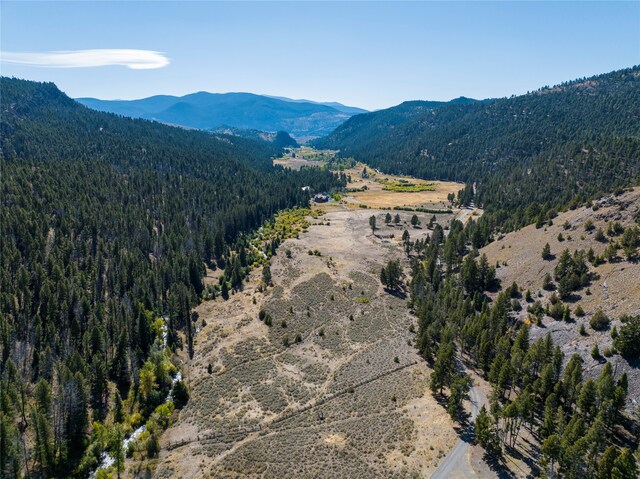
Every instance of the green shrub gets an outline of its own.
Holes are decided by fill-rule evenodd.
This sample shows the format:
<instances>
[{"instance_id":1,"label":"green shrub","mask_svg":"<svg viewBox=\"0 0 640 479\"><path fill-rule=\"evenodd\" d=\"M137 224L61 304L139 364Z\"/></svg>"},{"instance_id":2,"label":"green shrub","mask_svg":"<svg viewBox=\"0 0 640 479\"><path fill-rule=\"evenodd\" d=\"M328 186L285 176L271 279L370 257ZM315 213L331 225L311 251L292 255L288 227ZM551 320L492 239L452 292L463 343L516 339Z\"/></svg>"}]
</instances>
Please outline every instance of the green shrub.
<instances>
[{"instance_id":1,"label":"green shrub","mask_svg":"<svg viewBox=\"0 0 640 479\"><path fill-rule=\"evenodd\" d=\"M601 311L603 310L598 310L593 316L590 321L591 327L595 330L600 331L604 330L608 328L610 323L610 319Z\"/></svg>"},{"instance_id":2,"label":"green shrub","mask_svg":"<svg viewBox=\"0 0 640 479\"><path fill-rule=\"evenodd\" d=\"M175 383L173 387L172 396L171 396L174 404L177 409L182 409L187 403L189 399L189 393L184 382L180 380Z\"/></svg>"}]
</instances>

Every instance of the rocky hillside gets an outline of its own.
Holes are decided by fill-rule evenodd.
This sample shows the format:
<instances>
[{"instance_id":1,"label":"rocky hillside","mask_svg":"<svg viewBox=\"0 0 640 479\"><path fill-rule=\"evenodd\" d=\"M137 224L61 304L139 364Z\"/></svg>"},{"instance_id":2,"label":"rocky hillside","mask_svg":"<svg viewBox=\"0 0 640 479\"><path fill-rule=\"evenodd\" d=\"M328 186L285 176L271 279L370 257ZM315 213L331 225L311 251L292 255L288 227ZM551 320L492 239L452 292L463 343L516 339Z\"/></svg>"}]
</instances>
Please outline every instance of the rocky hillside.
<instances>
[{"instance_id":1,"label":"rocky hillside","mask_svg":"<svg viewBox=\"0 0 640 479\"><path fill-rule=\"evenodd\" d=\"M501 237L481 250L497 268L497 277L501 280L502 288L509 288L515 281L520 289L521 319L532 323L531 335L533 339L551 333L555 344L561 345L567 361L573 353L581 354L588 376L598 375L606 361L612 362L617 376L627 371L629 379L628 409L635 409L640 399L640 359L626 358L616 352L612 333L619 332L623 324L620 318L640 315L640 263L637 256L628 258L622 245L628 244L640 222L640 187L617 195L611 195L594 202L591 207L582 207L562 213L539 228L532 225ZM588 269L588 282L561 300L555 270L562 261L562 254L566 249L572 255L577 251L584 251ZM568 306L571 314L568 321L551 317L554 312L552 303L557 297L559 305ZM598 331L590 323L598 311L602 311L612 322ZM541 323L536 325L534 306L538 300L544 309L550 308L549 314L543 313ZM548 273L553 280L553 284L544 289L543 284ZM601 355L595 358L590 354L597 343ZM542 252L547 243L550 248L550 256L543 258ZM531 291L531 301L526 300L526 291ZM589 261L591 249L595 260ZM636 236L635 247L640 245ZM585 314L580 317L580 308Z\"/></svg>"}]
</instances>

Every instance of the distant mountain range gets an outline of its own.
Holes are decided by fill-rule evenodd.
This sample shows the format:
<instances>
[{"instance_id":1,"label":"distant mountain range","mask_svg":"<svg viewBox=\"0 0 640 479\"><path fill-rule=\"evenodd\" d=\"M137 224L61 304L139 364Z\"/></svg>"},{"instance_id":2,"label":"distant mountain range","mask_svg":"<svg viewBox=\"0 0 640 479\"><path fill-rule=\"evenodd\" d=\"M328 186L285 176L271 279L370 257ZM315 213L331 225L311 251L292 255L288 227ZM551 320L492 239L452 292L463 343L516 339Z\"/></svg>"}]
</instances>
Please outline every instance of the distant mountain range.
<instances>
[{"instance_id":1,"label":"distant mountain range","mask_svg":"<svg viewBox=\"0 0 640 479\"><path fill-rule=\"evenodd\" d=\"M348 106L342 104L337 102L318 102L310 100L302 99L291 99L286 97L272 96L267 96L270 98L278 99L283 101L297 103L309 103L319 105L323 105L331 107L337 110L350 115L354 115L368 112L368 110L356 107Z\"/></svg>"},{"instance_id":2,"label":"distant mountain range","mask_svg":"<svg viewBox=\"0 0 640 479\"><path fill-rule=\"evenodd\" d=\"M302 141L329 134L338 126L355 114L366 112L365 110L336 103L324 103L244 93L217 93L199 92L180 97L164 95L159 95L137 100L103 100L92 98L78 98L77 101L92 109L119 114L124 116L154 120L165 123L206 130L228 127L270 132L285 131L297 139Z\"/></svg>"}]
</instances>

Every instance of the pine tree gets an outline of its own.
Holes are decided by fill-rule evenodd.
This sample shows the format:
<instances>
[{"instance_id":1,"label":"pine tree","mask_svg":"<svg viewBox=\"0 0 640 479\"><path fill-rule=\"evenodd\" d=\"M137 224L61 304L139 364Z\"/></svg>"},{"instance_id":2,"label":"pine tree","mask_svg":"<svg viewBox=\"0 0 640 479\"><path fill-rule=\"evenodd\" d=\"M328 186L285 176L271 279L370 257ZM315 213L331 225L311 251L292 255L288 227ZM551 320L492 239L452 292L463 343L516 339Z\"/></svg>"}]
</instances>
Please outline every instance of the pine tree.
<instances>
[{"instance_id":1,"label":"pine tree","mask_svg":"<svg viewBox=\"0 0 640 479\"><path fill-rule=\"evenodd\" d=\"M263 282L267 285L271 285L272 278L271 271L269 265L265 265L263 268L262 273L262 278Z\"/></svg>"},{"instance_id":2,"label":"pine tree","mask_svg":"<svg viewBox=\"0 0 640 479\"><path fill-rule=\"evenodd\" d=\"M17 429L11 418L2 411L0 411L0 479L7 479L19 477L20 471L20 455L18 445L19 438Z\"/></svg>"},{"instance_id":3,"label":"pine tree","mask_svg":"<svg viewBox=\"0 0 640 479\"><path fill-rule=\"evenodd\" d=\"M385 286L390 290L395 290L399 289L401 285L402 269L398 260L389 260L386 266L382 268L380 276L381 283Z\"/></svg>"},{"instance_id":4,"label":"pine tree","mask_svg":"<svg viewBox=\"0 0 640 479\"><path fill-rule=\"evenodd\" d=\"M369 219L369 224L372 231L372 233L374 233L376 229L376 219L375 215L371 215Z\"/></svg>"},{"instance_id":5,"label":"pine tree","mask_svg":"<svg viewBox=\"0 0 640 479\"><path fill-rule=\"evenodd\" d=\"M438 349L434 366L431 376L430 387L433 392L438 391L441 395L444 387L448 387L451 383L452 374L455 369L454 350L452 343L448 342L440 345Z\"/></svg>"},{"instance_id":6,"label":"pine tree","mask_svg":"<svg viewBox=\"0 0 640 479\"><path fill-rule=\"evenodd\" d=\"M541 448L546 457L550 459L551 476L553 477L555 474L554 467L555 463L559 460L562 450L560 439L556 434L551 434L543 443Z\"/></svg>"},{"instance_id":7,"label":"pine tree","mask_svg":"<svg viewBox=\"0 0 640 479\"><path fill-rule=\"evenodd\" d=\"M122 423L124 419L124 411L122 399L118 390L114 393L113 419L115 423Z\"/></svg>"},{"instance_id":8,"label":"pine tree","mask_svg":"<svg viewBox=\"0 0 640 479\"><path fill-rule=\"evenodd\" d=\"M471 379L466 375L461 376L457 376L453 381L450 388L450 395L447 404L447 410L452 420L457 420L462 410L462 404L464 399L466 398L471 386Z\"/></svg>"},{"instance_id":9,"label":"pine tree","mask_svg":"<svg viewBox=\"0 0 640 479\"><path fill-rule=\"evenodd\" d=\"M638 467L635 459L630 449L624 447L620 454L615 460L611 472L611 479L625 479L638 477Z\"/></svg>"},{"instance_id":10,"label":"pine tree","mask_svg":"<svg viewBox=\"0 0 640 479\"><path fill-rule=\"evenodd\" d=\"M616 460L620 454L618 448L612 445L607 447L602 455L598 464L597 479L610 479L612 476L612 472Z\"/></svg>"},{"instance_id":11,"label":"pine tree","mask_svg":"<svg viewBox=\"0 0 640 479\"><path fill-rule=\"evenodd\" d=\"M119 479L124 469L125 456L124 445L123 446L124 436L121 424L116 424L111 434L109 441L109 452L114 461L114 467L116 471L117 477Z\"/></svg>"},{"instance_id":12,"label":"pine tree","mask_svg":"<svg viewBox=\"0 0 640 479\"><path fill-rule=\"evenodd\" d=\"M489 454L495 456L500 457L502 453L500 442L495 426L494 422L488 413L485 406L483 404L476 418L474 426L476 436L476 440L485 450Z\"/></svg>"}]
</instances>

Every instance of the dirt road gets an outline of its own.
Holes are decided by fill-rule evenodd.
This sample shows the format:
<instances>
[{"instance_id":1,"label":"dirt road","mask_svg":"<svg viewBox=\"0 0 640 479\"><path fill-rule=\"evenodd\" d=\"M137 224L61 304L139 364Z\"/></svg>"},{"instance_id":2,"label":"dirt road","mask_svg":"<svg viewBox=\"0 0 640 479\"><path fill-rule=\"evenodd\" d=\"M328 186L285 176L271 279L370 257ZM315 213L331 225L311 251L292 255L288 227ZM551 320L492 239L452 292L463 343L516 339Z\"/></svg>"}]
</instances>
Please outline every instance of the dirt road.
<instances>
[{"instance_id":1,"label":"dirt road","mask_svg":"<svg viewBox=\"0 0 640 479\"><path fill-rule=\"evenodd\" d=\"M471 413L470 422L472 423L464 432L454 447L440 464L430 479L458 479L477 478L479 476L471 465L470 456L470 447L473 441L474 433L474 427L473 423L483 405L487 403L487 398L483 391L477 386L473 386L469 392L469 396L471 404Z\"/></svg>"}]
</instances>

